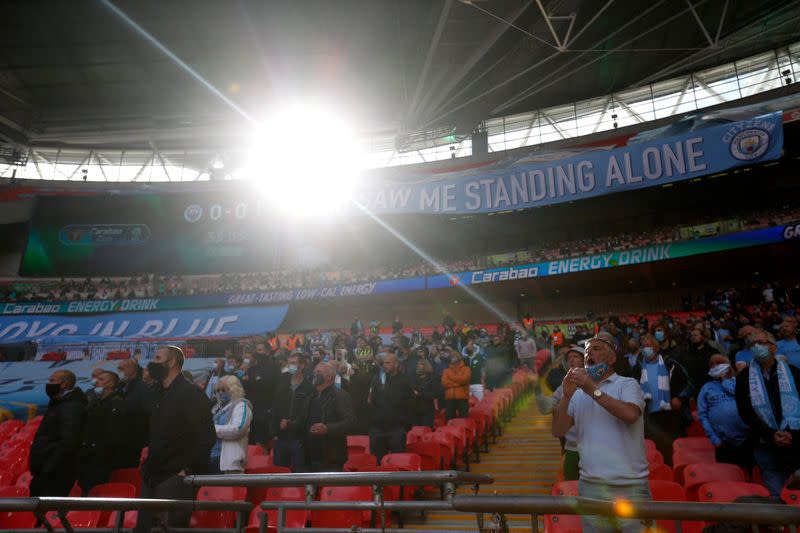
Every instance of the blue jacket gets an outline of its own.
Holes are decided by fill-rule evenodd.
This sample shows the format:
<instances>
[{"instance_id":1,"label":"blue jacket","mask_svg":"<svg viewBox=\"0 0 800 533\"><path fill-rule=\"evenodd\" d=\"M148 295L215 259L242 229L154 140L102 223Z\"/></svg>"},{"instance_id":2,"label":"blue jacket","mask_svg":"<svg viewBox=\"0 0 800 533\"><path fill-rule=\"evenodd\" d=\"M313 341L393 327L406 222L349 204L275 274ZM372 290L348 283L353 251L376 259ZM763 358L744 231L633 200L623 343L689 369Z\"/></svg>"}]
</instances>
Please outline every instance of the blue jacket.
<instances>
[{"instance_id":1,"label":"blue jacket","mask_svg":"<svg viewBox=\"0 0 800 533\"><path fill-rule=\"evenodd\" d=\"M747 438L748 428L740 416L737 407L735 395L735 377L724 381L716 380L710 381L703 385L697 399L698 417L706 434L714 445L725 444L741 445Z\"/></svg>"}]
</instances>

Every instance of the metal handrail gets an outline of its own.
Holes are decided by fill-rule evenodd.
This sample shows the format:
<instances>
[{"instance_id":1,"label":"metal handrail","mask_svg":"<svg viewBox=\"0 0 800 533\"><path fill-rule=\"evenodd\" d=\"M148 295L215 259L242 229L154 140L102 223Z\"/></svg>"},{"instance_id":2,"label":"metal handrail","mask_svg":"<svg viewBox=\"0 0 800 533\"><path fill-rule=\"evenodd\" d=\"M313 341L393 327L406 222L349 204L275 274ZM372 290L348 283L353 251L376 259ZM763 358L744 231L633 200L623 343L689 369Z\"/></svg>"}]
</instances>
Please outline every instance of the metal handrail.
<instances>
[{"instance_id":1,"label":"metal handrail","mask_svg":"<svg viewBox=\"0 0 800 533\"><path fill-rule=\"evenodd\" d=\"M278 487L317 486L386 486L409 485L413 486L430 485L436 486L453 485L475 485L490 484L495 481L491 475L449 470L443 471L358 472L296 473L273 474L194 475L185 477L184 483L197 487L202 486Z\"/></svg>"}]
</instances>

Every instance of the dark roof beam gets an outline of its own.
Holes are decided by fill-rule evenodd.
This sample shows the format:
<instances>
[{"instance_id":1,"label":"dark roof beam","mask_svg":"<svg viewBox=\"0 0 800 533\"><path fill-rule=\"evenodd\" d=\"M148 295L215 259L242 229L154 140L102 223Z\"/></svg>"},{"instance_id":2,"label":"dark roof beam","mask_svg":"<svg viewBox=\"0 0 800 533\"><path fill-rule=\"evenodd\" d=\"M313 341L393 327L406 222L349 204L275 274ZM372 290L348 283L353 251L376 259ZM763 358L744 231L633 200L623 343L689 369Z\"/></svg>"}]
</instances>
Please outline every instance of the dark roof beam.
<instances>
[{"instance_id":1,"label":"dark roof beam","mask_svg":"<svg viewBox=\"0 0 800 533\"><path fill-rule=\"evenodd\" d=\"M696 11L692 3L692 0L686 0L686 4L687 4L694 18L702 32L706 38L711 48L714 48L716 45L715 41L711 37L711 36Z\"/></svg>"},{"instance_id":2,"label":"dark roof beam","mask_svg":"<svg viewBox=\"0 0 800 533\"><path fill-rule=\"evenodd\" d=\"M496 25L494 29L490 32L481 44L469 58L464 63L459 71L450 76L448 84L440 90L438 90L436 96L426 110L425 116L430 116L438 112L443 108L442 104L448 96L486 55L505 33L509 27L508 22L514 24L524 12L529 8L530 4L528 1L523 1L517 9L512 12L504 24Z\"/></svg>"},{"instance_id":3,"label":"dark roof beam","mask_svg":"<svg viewBox=\"0 0 800 533\"><path fill-rule=\"evenodd\" d=\"M443 5L439 13L437 24L430 43L418 82L409 107L410 122L414 121L419 107L425 105L425 99L420 103L420 98L427 79L432 62L438 48L440 40L448 19L453 2L453 0L445 0Z\"/></svg>"}]
</instances>

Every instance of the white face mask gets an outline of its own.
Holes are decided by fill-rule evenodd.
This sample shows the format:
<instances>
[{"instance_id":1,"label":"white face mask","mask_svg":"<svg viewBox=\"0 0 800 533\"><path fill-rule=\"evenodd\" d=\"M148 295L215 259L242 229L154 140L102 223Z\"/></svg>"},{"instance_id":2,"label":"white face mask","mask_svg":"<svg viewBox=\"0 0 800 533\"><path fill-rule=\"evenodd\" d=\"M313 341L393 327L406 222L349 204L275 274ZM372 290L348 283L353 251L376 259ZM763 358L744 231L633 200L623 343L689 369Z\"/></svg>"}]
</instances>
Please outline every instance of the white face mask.
<instances>
[{"instance_id":1,"label":"white face mask","mask_svg":"<svg viewBox=\"0 0 800 533\"><path fill-rule=\"evenodd\" d=\"M714 379L718 379L726 374L731 367L730 364L724 363L716 365L709 370L708 373L709 376Z\"/></svg>"}]
</instances>

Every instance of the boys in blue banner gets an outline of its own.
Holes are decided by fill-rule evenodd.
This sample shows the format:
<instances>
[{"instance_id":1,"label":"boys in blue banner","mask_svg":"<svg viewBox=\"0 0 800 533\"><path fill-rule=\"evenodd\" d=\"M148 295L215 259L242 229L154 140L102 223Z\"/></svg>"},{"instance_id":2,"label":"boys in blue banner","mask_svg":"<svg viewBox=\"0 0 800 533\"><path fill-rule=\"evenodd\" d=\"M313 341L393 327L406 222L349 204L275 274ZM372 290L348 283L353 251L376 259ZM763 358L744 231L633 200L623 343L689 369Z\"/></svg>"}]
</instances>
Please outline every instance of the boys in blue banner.
<instances>
[{"instance_id":1,"label":"boys in blue banner","mask_svg":"<svg viewBox=\"0 0 800 533\"><path fill-rule=\"evenodd\" d=\"M736 384L736 400L739 414L748 426L751 434L756 441L754 456L765 484L774 499L780 499L781 490L791 474L800 467L800 398L797 393L800 380L800 369L788 364L783 357L777 357L777 345L773 336L762 330L755 330L750 337L753 359L751 364L739 374Z\"/></svg>"}]
</instances>

